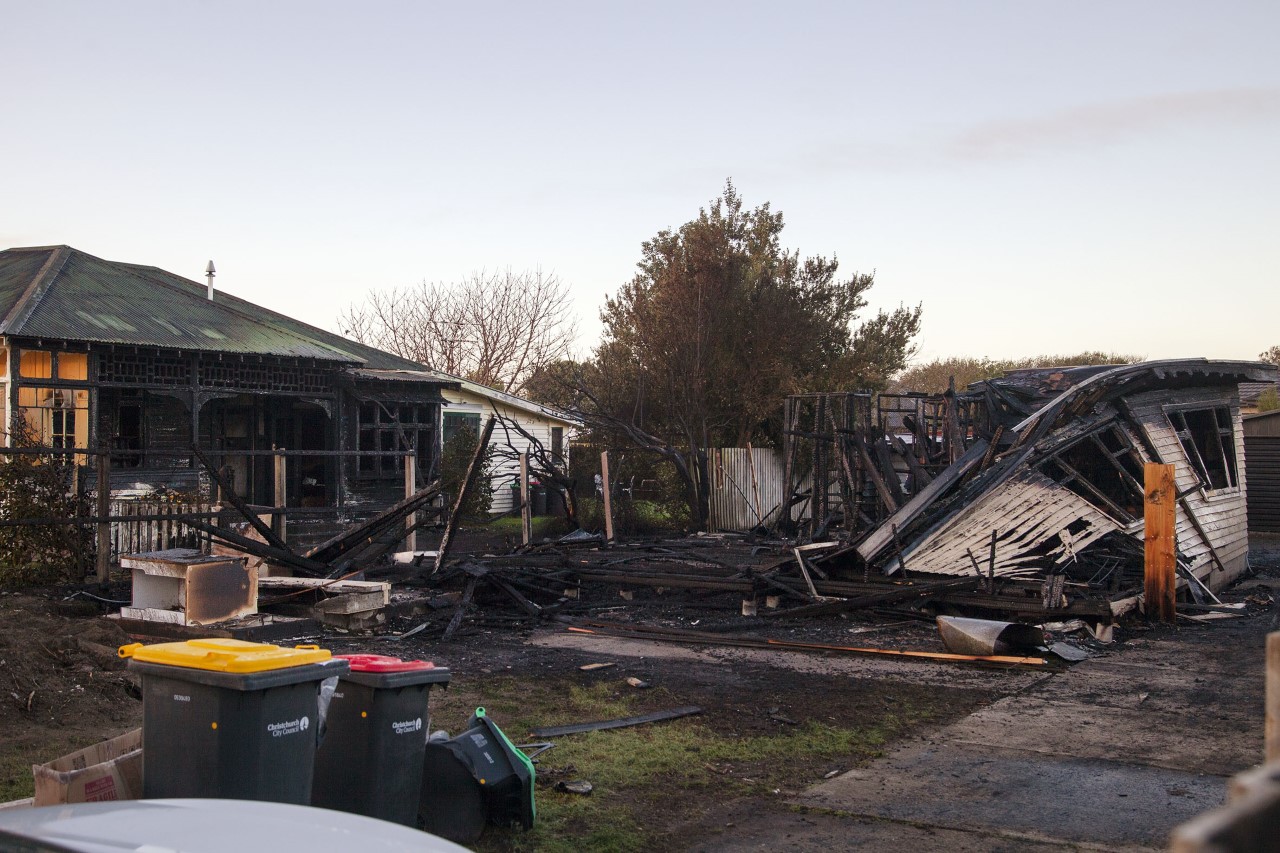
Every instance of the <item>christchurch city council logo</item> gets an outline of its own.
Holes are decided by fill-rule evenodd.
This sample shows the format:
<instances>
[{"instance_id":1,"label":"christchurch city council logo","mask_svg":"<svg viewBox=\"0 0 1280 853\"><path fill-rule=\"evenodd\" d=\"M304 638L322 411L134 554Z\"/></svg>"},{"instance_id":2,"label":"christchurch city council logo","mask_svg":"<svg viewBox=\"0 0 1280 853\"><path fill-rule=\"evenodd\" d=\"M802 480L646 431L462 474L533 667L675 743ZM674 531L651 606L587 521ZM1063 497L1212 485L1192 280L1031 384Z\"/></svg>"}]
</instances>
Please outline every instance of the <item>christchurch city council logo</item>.
<instances>
[{"instance_id":1,"label":"christchurch city council logo","mask_svg":"<svg viewBox=\"0 0 1280 853\"><path fill-rule=\"evenodd\" d=\"M304 731L308 730L309 726L309 717L303 716L300 721L300 730Z\"/></svg>"},{"instance_id":2,"label":"christchurch city council logo","mask_svg":"<svg viewBox=\"0 0 1280 853\"><path fill-rule=\"evenodd\" d=\"M423 727L423 721L421 717L415 719L403 721L393 721L392 726L394 733L398 735L421 731Z\"/></svg>"}]
</instances>

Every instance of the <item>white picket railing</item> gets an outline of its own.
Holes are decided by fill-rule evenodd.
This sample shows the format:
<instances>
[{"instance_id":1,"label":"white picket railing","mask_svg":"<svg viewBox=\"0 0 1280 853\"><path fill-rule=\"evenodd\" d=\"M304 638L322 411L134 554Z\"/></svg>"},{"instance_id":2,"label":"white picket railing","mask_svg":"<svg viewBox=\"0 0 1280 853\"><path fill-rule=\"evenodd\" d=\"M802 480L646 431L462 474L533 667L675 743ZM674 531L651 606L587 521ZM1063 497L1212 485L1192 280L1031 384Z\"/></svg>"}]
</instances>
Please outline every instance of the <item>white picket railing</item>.
<instances>
[{"instance_id":1,"label":"white picket railing","mask_svg":"<svg viewBox=\"0 0 1280 853\"><path fill-rule=\"evenodd\" d=\"M180 515L209 512L209 505L201 503L179 503L136 500L112 500L110 504L111 525L110 540L113 560L124 555L182 547L205 550L206 535L183 523ZM166 516L163 518L136 518L139 516Z\"/></svg>"}]
</instances>

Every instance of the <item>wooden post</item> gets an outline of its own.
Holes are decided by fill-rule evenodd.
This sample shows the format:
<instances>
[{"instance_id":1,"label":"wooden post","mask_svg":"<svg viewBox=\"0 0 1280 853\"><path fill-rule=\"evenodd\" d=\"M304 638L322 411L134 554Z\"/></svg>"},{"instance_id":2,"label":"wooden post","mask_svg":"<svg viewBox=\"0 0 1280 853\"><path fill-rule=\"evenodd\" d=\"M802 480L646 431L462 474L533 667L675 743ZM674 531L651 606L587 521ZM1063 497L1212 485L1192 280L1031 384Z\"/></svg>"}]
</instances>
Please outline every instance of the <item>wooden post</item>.
<instances>
[{"instance_id":1,"label":"wooden post","mask_svg":"<svg viewBox=\"0 0 1280 853\"><path fill-rule=\"evenodd\" d=\"M760 490L754 463L752 443L748 441L746 444L746 453L754 500L754 507L753 511L756 519L756 524L759 525L763 523L763 519L761 516L761 499Z\"/></svg>"},{"instance_id":2,"label":"wooden post","mask_svg":"<svg viewBox=\"0 0 1280 853\"><path fill-rule=\"evenodd\" d=\"M1268 634L1266 643L1265 730L1265 759L1269 762L1280 760L1280 631Z\"/></svg>"},{"instance_id":3,"label":"wooden post","mask_svg":"<svg viewBox=\"0 0 1280 853\"><path fill-rule=\"evenodd\" d=\"M416 455L412 451L403 456L404 480L404 499L412 498L416 493ZM405 519L406 536L404 542L405 551L417 551L417 534L415 529L417 522L417 512L412 512Z\"/></svg>"},{"instance_id":4,"label":"wooden post","mask_svg":"<svg viewBox=\"0 0 1280 853\"><path fill-rule=\"evenodd\" d=\"M519 457L519 498L521 518L522 541L524 545L530 544L532 539L531 522L531 510L529 498L529 461L527 452L520 452Z\"/></svg>"},{"instance_id":5,"label":"wooden post","mask_svg":"<svg viewBox=\"0 0 1280 853\"><path fill-rule=\"evenodd\" d=\"M603 493L603 511L605 527L605 541L611 543L614 539L614 532L611 505L611 485L609 469L608 452L604 450L601 454L601 470Z\"/></svg>"},{"instance_id":6,"label":"wooden post","mask_svg":"<svg viewBox=\"0 0 1280 853\"><path fill-rule=\"evenodd\" d=\"M1176 517L1177 491L1174 468L1172 464L1144 463L1145 513L1144 572L1146 613L1149 619L1171 623L1175 621L1176 571Z\"/></svg>"},{"instance_id":7,"label":"wooden post","mask_svg":"<svg viewBox=\"0 0 1280 853\"><path fill-rule=\"evenodd\" d=\"M99 445L96 461L97 484L96 505L96 514L98 518L96 525L96 578L98 583L105 585L109 582L110 559L110 524L108 517L110 513L110 496L109 473L110 458L105 443Z\"/></svg>"},{"instance_id":8,"label":"wooden post","mask_svg":"<svg viewBox=\"0 0 1280 853\"><path fill-rule=\"evenodd\" d=\"M274 518L276 525L276 533L282 542L286 541L286 520L284 511L287 501L287 457L281 452L284 448L277 448L277 452L273 458L274 466L274 503L276 510Z\"/></svg>"},{"instance_id":9,"label":"wooden post","mask_svg":"<svg viewBox=\"0 0 1280 853\"><path fill-rule=\"evenodd\" d=\"M988 594L995 595L995 569L997 548L998 536L998 532L993 529L991 535L989 561L988 590Z\"/></svg>"}]
</instances>

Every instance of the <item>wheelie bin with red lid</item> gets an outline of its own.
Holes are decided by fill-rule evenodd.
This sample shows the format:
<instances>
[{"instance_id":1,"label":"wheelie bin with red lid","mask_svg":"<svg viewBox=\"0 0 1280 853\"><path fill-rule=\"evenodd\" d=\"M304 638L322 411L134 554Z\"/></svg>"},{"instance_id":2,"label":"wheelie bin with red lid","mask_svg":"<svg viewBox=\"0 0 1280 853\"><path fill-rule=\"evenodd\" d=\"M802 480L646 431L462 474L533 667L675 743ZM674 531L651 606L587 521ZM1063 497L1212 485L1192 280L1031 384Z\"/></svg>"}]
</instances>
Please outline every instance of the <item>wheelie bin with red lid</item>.
<instances>
[{"instance_id":1,"label":"wheelie bin with red lid","mask_svg":"<svg viewBox=\"0 0 1280 853\"><path fill-rule=\"evenodd\" d=\"M428 696L432 685L449 683L450 670L422 660L407 661L380 655L343 655L351 670L342 676L329 704L326 733L317 755L311 804L415 826L422 782L423 757L429 730Z\"/></svg>"}]
</instances>

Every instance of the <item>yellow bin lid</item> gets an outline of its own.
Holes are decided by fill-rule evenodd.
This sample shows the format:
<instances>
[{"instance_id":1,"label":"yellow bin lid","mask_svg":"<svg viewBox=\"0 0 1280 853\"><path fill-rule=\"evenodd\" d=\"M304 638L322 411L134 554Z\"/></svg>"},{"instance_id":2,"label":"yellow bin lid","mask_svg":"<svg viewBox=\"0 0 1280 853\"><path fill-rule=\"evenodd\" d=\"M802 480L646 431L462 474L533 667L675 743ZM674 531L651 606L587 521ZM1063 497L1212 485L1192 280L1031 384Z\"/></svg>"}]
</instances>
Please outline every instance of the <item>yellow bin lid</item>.
<instances>
[{"instance_id":1,"label":"yellow bin lid","mask_svg":"<svg viewBox=\"0 0 1280 853\"><path fill-rule=\"evenodd\" d=\"M331 658L331 652L314 645L301 645L294 648L284 648L269 644L250 642L226 638L210 638L186 641L145 645L136 643L119 647L119 656L143 662L230 673L249 673L266 671L327 661Z\"/></svg>"}]
</instances>

